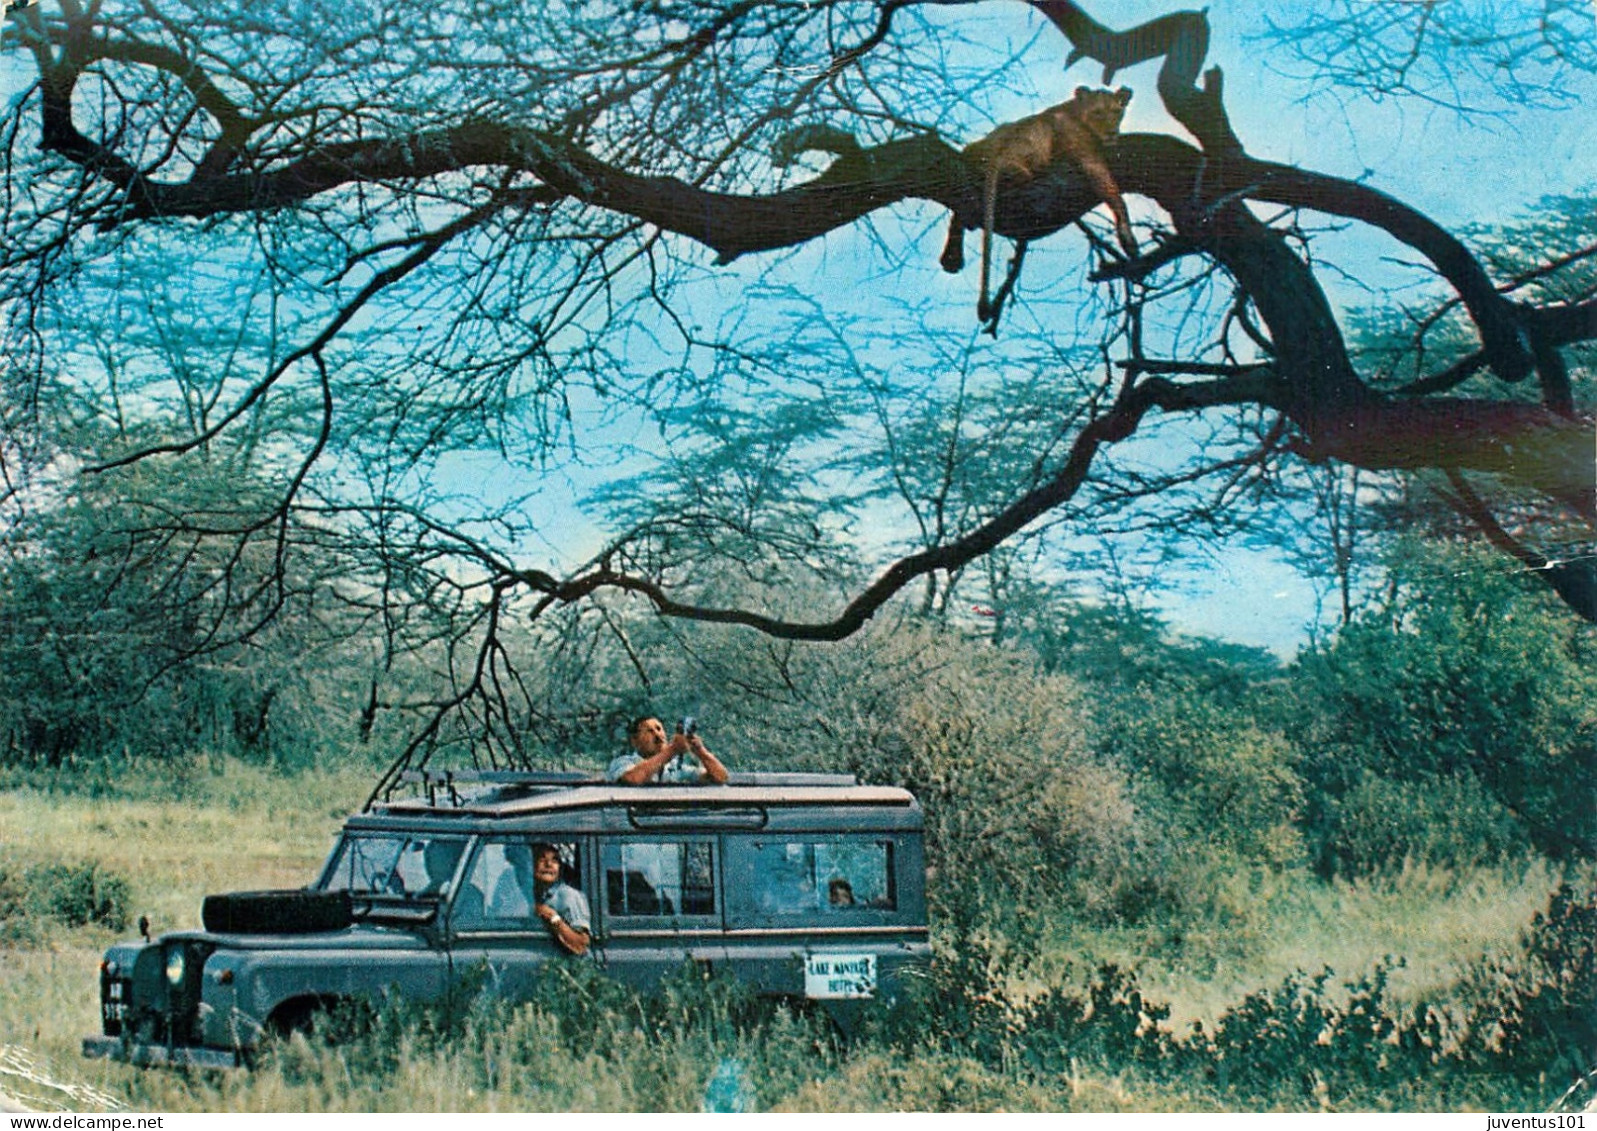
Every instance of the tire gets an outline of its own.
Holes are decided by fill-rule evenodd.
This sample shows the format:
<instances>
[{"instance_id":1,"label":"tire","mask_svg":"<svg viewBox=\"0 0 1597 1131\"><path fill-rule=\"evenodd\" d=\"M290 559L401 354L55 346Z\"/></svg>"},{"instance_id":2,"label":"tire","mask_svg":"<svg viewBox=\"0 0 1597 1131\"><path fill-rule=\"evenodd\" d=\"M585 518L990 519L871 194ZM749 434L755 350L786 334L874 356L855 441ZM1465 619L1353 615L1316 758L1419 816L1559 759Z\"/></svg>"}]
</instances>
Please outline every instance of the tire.
<instances>
[{"instance_id":1,"label":"tire","mask_svg":"<svg viewBox=\"0 0 1597 1131\"><path fill-rule=\"evenodd\" d=\"M322 892L296 889L219 894L205 897L202 906L202 922L206 930L218 933L263 934L301 934L343 930L353 922L352 902L348 891Z\"/></svg>"},{"instance_id":2,"label":"tire","mask_svg":"<svg viewBox=\"0 0 1597 1131\"><path fill-rule=\"evenodd\" d=\"M373 1029L376 1015L374 1003L362 997L353 998L313 995L286 1000L272 1011L265 1026L267 1045L291 1042L296 1035L309 1042L335 1046L348 1044L369 1035Z\"/></svg>"}]
</instances>

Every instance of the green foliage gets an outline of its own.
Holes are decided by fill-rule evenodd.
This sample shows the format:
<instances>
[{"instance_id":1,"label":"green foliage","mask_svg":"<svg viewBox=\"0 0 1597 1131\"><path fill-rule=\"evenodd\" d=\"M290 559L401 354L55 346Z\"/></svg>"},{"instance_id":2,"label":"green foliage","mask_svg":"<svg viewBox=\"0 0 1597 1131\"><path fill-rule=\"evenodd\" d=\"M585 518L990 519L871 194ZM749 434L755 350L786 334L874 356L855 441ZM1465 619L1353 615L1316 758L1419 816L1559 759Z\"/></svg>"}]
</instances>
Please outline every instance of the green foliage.
<instances>
[{"instance_id":1,"label":"green foliage","mask_svg":"<svg viewBox=\"0 0 1597 1131\"><path fill-rule=\"evenodd\" d=\"M1323 841L1319 852L1322 869L1349 877L1376 874L1410 861L1461 869L1520 856L1530 846L1523 826L1501 802L1489 796L1477 777L1466 773L1416 780L1401 780L1366 771L1341 794L1322 799Z\"/></svg>"},{"instance_id":2,"label":"green foliage","mask_svg":"<svg viewBox=\"0 0 1597 1131\"><path fill-rule=\"evenodd\" d=\"M881 1019L881 1033L888 1042L904 1049L927 1048L992 1064L1005 1062L1008 1045L1017 1030L1019 1003L1009 990L1009 980L1039 948L1033 919L1020 911L1007 911L1000 896L971 886L952 887L933 913L943 928L932 936L933 956L929 966L907 977L903 993ZM936 1026L926 1026L926 1017L937 1017Z\"/></svg>"},{"instance_id":3,"label":"green foliage","mask_svg":"<svg viewBox=\"0 0 1597 1131\"><path fill-rule=\"evenodd\" d=\"M449 1072L466 1074L472 1090L497 1094L504 1103L547 1110L606 1108L646 1111L697 1110L709 1101L712 1084L719 1087L718 1099L766 1109L836 1064L838 1052L830 1031L819 1018L801 1018L755 1001L738 981L686 964L651 994L638 994L607 977L590 962L572 961L546 966L533 1002L514 1005L489 995L485 971L466 979L460 991L439 1003L421 1004L394 997L375 1009L340 1009L309 1034L274 1045L261 1067L283 1073L301 1087L373 1094L414 1065L449 1065ZM744 1058L756 1058L758 1070L742 1070ZM601 1078L610 1091L596 1095L591 1090Z\"/></svg>"},{"instance_id":4,"label":"green foliage","mask_svg":"<svg viewBox=\"0 0 1597 1131\"><path fill-rule=\"evenodd\" d=\"M85 863L76 865L54 864L36 866L28 870L25 881L36 904L50 916L69 926L81 926L96 922L115 931L125 930L128 920L129 885L121 876L107 873L96 864Z\"/></svg>"},{"instance_id":5,"label":"green foliage","mask_svg":"<svg viewBox=\"0 0 1597 1131\"><path fill-rule=\"evenodd\" d=\"M1471 1004L1465 1054L1492 1070L1530 1079L1575 1079L1597 1066L1597 889L1578 892L1567 883L1553 893L1546 911L1536 915L1516 954L1480 963L1467 980L1462 993Z\"/></svg>"},{"instance_id":6,"label":"green foliage","mask_svg":"<svg viewBox=\"0 0 1597 1131\"><path fill-rule=\"evenodd\" d=\"M431 1006L394 1000L274 1047L254 1078L280 1076L322 1110L378 1110L417 1099L407 1078L429 1078L472 1107L656 1111L703 1109L718 1086L749 1110L969 1110L1178 1106L1223 1110L1426 1110L1543 1108L1559 1094L1574 1052L1593 1036L1589 1001L1556 997L1546 980L1562 963L1575 962L1567 989L1589 988L1597 905L1564 889L1536 920L1518 951L1467 982L1445 1002L1400 1003L1391 990L1392 962L1339 984L1330 970L1289 976L1227 1008L1212 1026L1172 1027L1169 1006L1149 995L1131 969L1105 964L1080 983L1067 974L1021 991L1027 928L1011 939L988 926L951 932L938 940L938 961L901 1001L848 1040L840 1040L818 1019L752 1003L736 984L688 965L654 995L621 988L584 961L553 964L532 1002L513 1005L470 991ZM225 1077L211 1098L217 1107L254 1080ZM1120 1082L1114 1091L1089 1082L1108 1077Z\"/></svg>"},{"instance_id":7,"label":"green foliage","mask_svg":"<svg viewBox=\"0 0 1597 1131\"><path fill-rule=\"evenodd\" d=\"M1312 976L1296 971L1274 987L1250 993L1222 1013L1210 1029L1196 1023L1185 1034L1171 1028L1169 1007L1146 996L1133 970L1101 965L1082 987L1061 980L1022 996L1012 986L1025 975L1004 957L1012 942L981 931L957 930L945 939L934 968L907 1016L938 1016L937 1047L979 1060L993 1069L1053 1080L1086 1064L1206 1092L1221 1106L1340 1110L1423 1105L1546 1106L1550 1082L1577 1077L1597 1061L1597 893L1578 897L1567 884L1553 894L1513 955L1482 965L1459 987L1450 1003L1400 1003L1391 992L1392 960L1338 986L1330 968ZM926 1044L928 1035L909 1024L896 1035L905 1048Z\"/></svg>"},{"instance_id":8,"label":"green foliage","mask_svg":"<svg viewBox=\"0 0 1597 1131\"><path fill-rule=\"evenodd\" d=\"M1597 697L1592 630L1576 624L1541 590L1478 552L1411 545L1392 564L1395 588L1389 600L1349 624L1331 648L1305 656L1294 679L1303 722L1303 771L1308 788L1307 828L1319 869L1346 874L1397 866L1408 856L1438 863L1504 859L1528 842L1557 859L1597 852L1597 731L1588 707Z\"/></svg>"},{"instance_id":9,"label":"green foliage","mask_svg":"<svg viewBox=\"0 0 1597 1131\"><path fill-rule=\"evenodd\" d=\"M1228 919L1235 931L1253 914L1249 900L1231 901L1229 877L1257 870L1278 871L1300 863L1304 853L1297 823L1304 805L1296 745L1288 740L1265 695L1281 673L1274 659L1253 650L1175 637L1155 615L1134 608L1077 605L1043 593L1030 612L1005 626L1017 646L1035 649L1046 671L1067 671L1086 690L1092 747L1106 767L1124 777L1121 799L1129 814L1123 850L1115 857L1097 856L1113 870L1079 901L1087 917L1101 921L1148 921L1167 916Z\"/></svg>"},{"instance_id":10,"label":"green foliage","mask_svg":"<svg viewBox=\"0 0 1597 1131\"><path fill-rule=\"evenodd\" d=\"M1290 866L1301 859L1302 850L1295 824L1304 800L1296 769L1297 750L1280 734L1264 729L1247 709L1218 706L1186 687L1140 690L1116 707L1113 731L1105 734L1105 743L1135 770L1139 799L1177 829L1179 840L1203 842L1274 867Z\"/></svg>"},{"instance_id":11,"label":"green foliage","mask_svg":"<svg viewBox=\"0 0 1597 1131\"><path fill-rule=\"evenodd\" d=\"M8 940L22 937L26 933L27 893L21 877L10 863L0 859L0 937Z\"/></svg>"},{"instance_id":12,"label":"green foliage","mask_svg":"<svg viewBox=\"0 0 1597 1131\"><path fill-rule=\"evenodd\" d=\"M1201 939L1196 915L1165 915L1143 928L1095 929L1132 940L1129 963L1071 947L1079 926L1061 906L1022 901L982 883L940 882L932 938L936 958L901 1001L840 1041L819 1016L751 1001L738 984L685 965L654 995L640 997L587 961L552 964L530 1003L512 1005L482 994L482 973L447 1001L426 1005L393 999L374 1010L343 1010L276 1048L255 1072L215 1076L78 1065L75 1042L95 1019L91 971L104 934L24 912L30 931L5 957L17 977L0 988L0 1009L19 1036L45 1025L44 1051L101 1078L126 1104L164 1110L699 1110L713 1082L735 1076L737 1102L756 1110L1237 1109L1427 1110L1544 1108L1558 1096L1591 1036L1595 909L1590 876L1551 898L1541 915L1504 909L1523 886L1543 886L1547 868L1492 875L1490 891L1436 872L1434 883L1453 894L1423 901L1392 883L1325 885L1299 870L1278 881L1303 904L1258 892L1253 916L1292 919L1286 959L1236 963L1224 933ZM1530 923L1524 939L1456 981L1455 970L1481 953L1476 933L1405 969L1336 951L1327 937L1340 929L1430 945L1458 924L1504 918ZM129 844L126 833L147 802L94 803L57 794L67 809L51 827L67 844L74 835L110 836L128 857L93 854L125 871L155 843ZM200 821L239 819L219 794L207 808L188 804L146 814L162 845L195 837ZM300 832L281 849L291 852L311 818L329 819L327 796L310 802L305 778L284 779L268 810ZM1339 952L1352 976L1276 974ZM29 902L25 868L0 868L0 897ZM208 782L213 790L237 786L253 769ZM1230 917L1213 926L1219 933L1247 929ZM292 883L292 872L241 884ZM1213 1017L1199 1030L1172 1017ZM1232 968L1226 973L1202 962L1207 953ZM191 922L168 909L163 924ZM84 822L90 808L113 819ZM212 862L188 870L214 876Z\"/></svg>"},{"instance_id":13,"label":"green foliage","mask_svg":"<svg viewBox=\"0 0 1597 1131\"><path fill-rule=\"evenodd\" d=\"M1383 964L1332 994L1329 969L1312 978L1294 974L1273 990L1250 994L1220 1018L1206 1042L1215 1086L1248 1102L1279 1102L1294 1095L1301 1103L1343 1107L1399 1101L1423 1088L1436 1102L1544 1108L1557 1081L1577 1078L1597 1061L1597 895L1576 896L1566 884L1552 894L1546 911L1538 914L1513 955L1480 965L1456 990L1452 1001L1398 1005L1390 991L1391 964Z\"/></svg>"},{"instance_id":14,"label":"green foliage","mask_svg":"<svg viewBox=\"0 0 1597 1131\"><path fill-rule=\"evenodd\" d=\"M0 934L23 939L34 933L36 921L50 919L71 928L94 924L119 932L127 927L130 892L128 880L92 862L40 864L21 869L0 858Z\"/></svg>"},{"instance_id":15,"label":"green foliage","mask_svg":"<svg viewBox=\"0 0 1597 1131\"><path fill-rule=\"evenodd\" d=\"M1187 1068L1188 1050L1167 1026L1171 1008L1146 996L1135 972L1110 963L1099 967L1083 989L1056 984L1025 1002L1021 1015L1026 1038L1020 1058L1030 1071L1046 1076L1069 1071L1072 1064L1084 1063L1115 1072L1129 1066L1155 1077L1168 1078Z\"/></svg>"},{"instance_id":16,"label":"green foliage","mask_svg":"<svg viewBox=\"0 0 1597 1131\"><path fill-rule=\"evenodd\" d=\"M1076 679L1040 670L1034 656L1021 649L1001 648L946 626L913 618L871 625L847 641L832 645L754 642L742 631L642 623L629 626L629 646L653 658L647 699L641 693L615 716L647 712L696 715L707 743L735 770L769 768L851 771L867 781L902 785L914 791L926 810L929 863L942 874L951 866L1006 890L1027 885L1073 904L1108 909L1123 899L1121 887L1139 882L1133 860L1141 833L1126 773L1090 749L1090 708ZM582 702L586 694L573 686L550 696L554 701ZM795 591L781 599L802 602L814 595ZM602 765L606 755L595 751L588 766Z\"/></svg>"},{"instance_id":17,"label":"green foliage","mask_svg":"<svg viewBox=\"0 0 1597 1131\"><path fill-rule=\"evenodd\" d=\"M1305 1105L1353 1106L1374 1097L1398 1095L1417 1077L1438 1072L1441 1054L1441 1030L1439 1017L1425 1006L1407 1012L1391 1000L1389 990L1390 966L1382 963L1367 975L1346 983L1339 994L1331 989L1332 973L1328 968L1313 977L1294 973L1273 989L1251 994L1219 1018L1209 1039L1215 1084L1221 1091L1252 1101L1290 1097Z\"/></svg>"},{"instance_id":18,"label":"green foliage","mask_svg":"<svg viewBox=\"0 0 1597 1131\"><path fill-rule=\"evenodd\" d=\"M41 477L30 489L31 506L8 510L0 523L0 726L0 767L43 768L186 757L197 752L229 754L282 768L313 765L330 750L347 747L358 716L361 685L347 670L368 648L349 639L358 621L327 607L317 593L337 561L296 527L271 521L278 504L274 469L251 464L248 452L217 444L210 459L182 471L151 461L113 474ZM62 425L57 463L94 462L119 445L162 439L136 431L109 436L102 427ZM212 539L217 530L239 532L231 544Z\"/></svg>"}]
</instances>

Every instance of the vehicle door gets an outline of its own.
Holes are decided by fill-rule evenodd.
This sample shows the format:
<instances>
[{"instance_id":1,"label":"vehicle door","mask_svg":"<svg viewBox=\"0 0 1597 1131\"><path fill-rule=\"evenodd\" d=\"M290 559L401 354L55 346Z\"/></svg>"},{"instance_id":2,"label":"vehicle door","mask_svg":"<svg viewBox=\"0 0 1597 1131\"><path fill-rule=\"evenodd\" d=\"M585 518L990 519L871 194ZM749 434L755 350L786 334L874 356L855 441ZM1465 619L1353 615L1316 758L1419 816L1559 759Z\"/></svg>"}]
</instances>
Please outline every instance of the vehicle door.
<instances>
[{"instance_id":1,"label":"vehicle door","mask_svg":"<svg viewBox=\"0 0 1597 1131\"><path fill-rule=\"evenodd\" d=\"M601 960L616 979L641 988L651 988L690 960L712 970L725 962L723 904L718 836L650 834L605 839L599 846L602 936Z\"/></svg>"},{"instance_id":2,"label":"vehicle door","mask_svg":"<svg viewBox=\"0 0 1597 1131\"><path fill-rule=\"evenodd\" d=\"M552 961L578 960L554 939L546 924L533 913L535 895L532 871L534 839L524 835L486 838L480 843L451 906L449 923L451 964L457 983L481 976L492 993L515 1001L533 997L543 964ZM583 861L590 847L581 840L552 841L541 837L537 843L552 843L560 851L563 881L583 894Z\"/></svg>"},{"instance_id":3,"label":"vehicle door","mask_svg":"<svg viewBox=\"0 0 1597 1131\"><path fill-rule=\"evenodd\" d=\"M443 909L468 856L469 840L464 835L390 830L347 831L325 870L318 890L349 892L359 920L369 927L414 931L415 947L384 946L371 952L368 960L351 964L336 950L318 952L315 959L302 954L302 961L276 967L253 989L266 1001L276 1001L313 990L323 996L356 996L396 988L411 1000L432 1000L444 994L449 980L448 959L440 944Z\"/></svg>"}]
</instances>

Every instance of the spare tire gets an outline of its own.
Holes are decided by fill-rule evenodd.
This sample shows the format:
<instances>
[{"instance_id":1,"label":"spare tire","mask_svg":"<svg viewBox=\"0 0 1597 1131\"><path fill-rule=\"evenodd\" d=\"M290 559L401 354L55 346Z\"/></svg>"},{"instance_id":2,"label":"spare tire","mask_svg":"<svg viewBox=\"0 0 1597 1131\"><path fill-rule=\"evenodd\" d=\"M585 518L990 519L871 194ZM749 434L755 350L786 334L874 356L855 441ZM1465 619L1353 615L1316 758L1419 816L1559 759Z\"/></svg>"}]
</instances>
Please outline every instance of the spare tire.
<instances>
[{"instance_id":1,"label":"spare tire","mask_svg":"<svg viewBox=\"0 0 1597 1131\"><path fill-rule=\"evenodd\" d=\"M298 934L342 930L353 923L352 901L348 891L325 892L299 889L220 894L205 896L202 906L202 921L206 930L221 933Z\"/></svg>"}]
</instances>

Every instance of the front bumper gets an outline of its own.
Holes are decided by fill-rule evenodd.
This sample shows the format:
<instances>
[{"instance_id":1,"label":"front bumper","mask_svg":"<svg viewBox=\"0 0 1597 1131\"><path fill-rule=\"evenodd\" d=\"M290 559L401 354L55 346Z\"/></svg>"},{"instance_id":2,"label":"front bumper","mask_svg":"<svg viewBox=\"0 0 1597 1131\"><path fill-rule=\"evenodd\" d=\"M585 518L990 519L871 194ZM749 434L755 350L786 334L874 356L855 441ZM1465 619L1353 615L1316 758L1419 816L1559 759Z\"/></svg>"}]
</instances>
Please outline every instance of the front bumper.
<instances>
[{"instance_id":1,"label":"front bumper","mask_svg":"<svg viewBox=\"0 0 1597 1131\"><path fill-rule=\"evenodd\" d=\"M163 1044L139 1044L116 1037L90 1036L82 1040L82 1055L87 1058L116 1060L140 1067L189 1067L211 1069L232 1069L247 1067L243 1052L194 1046L175 1046L170 1048Z\"/></svg>"}]
</instances>

